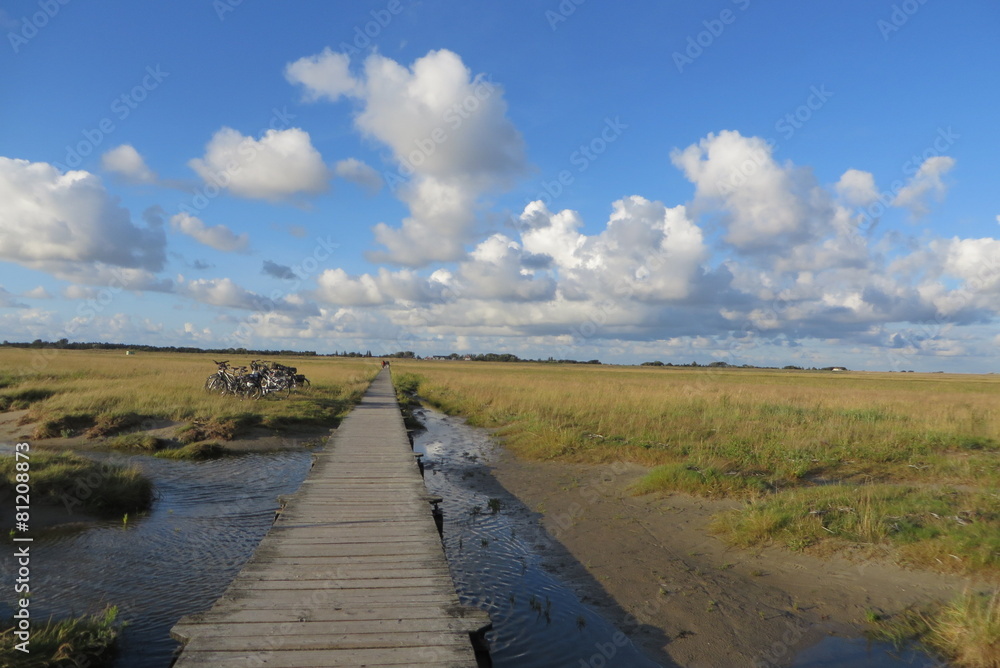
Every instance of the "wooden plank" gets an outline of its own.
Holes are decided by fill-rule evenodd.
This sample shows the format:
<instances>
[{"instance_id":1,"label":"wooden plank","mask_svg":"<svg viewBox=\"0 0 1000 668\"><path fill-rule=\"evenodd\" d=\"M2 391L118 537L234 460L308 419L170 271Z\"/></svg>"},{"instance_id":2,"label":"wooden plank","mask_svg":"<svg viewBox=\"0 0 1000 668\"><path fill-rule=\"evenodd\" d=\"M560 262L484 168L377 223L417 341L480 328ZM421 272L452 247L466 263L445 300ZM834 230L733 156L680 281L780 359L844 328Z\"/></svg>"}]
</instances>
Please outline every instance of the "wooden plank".
<instances>
[{"instance_id":1,"label":"wooden plank","mask_svg":"<svg viewBox=\"0 0 1000 668\"><path fill-rule=\"evenodd\" d=\"M488 624L486 613L460 605L431 513L430 500L408 442L387 371L378 376L360 404L348 416L316 460L300 490L290 498L251 559L211 609L179 620L170 633L185 645L175 667L269 665L281 668L304 668L310 666L349 666L474 667L476 663L468 634Z\"/></svg>"},{"instance_id":2,"label":"wooden plank","mask_svg":"<svg viewBox=\"0 0 1000 668\"><path fill-rule=\"evenodd\" d=\"M173 631L185 639L189 638L187 632L201 624L210 624L244 622L266 622L283 623L301 620L310 621L393 620L406 619L411 620L442 619L439 606L412 602L408 603L374 605L374 603L347 608L332 606L320 606L304 605L301 597L297 604L285 607L259 607L251 608L243 606L228 607L227 602L221 602L208 611L190 615L176 624ZM488 622L488 617L481 610L455 605L447 618L448 622L470 631L480 628Z\"/></svg>"},{"instance_id":3,"label":"wooden plank","mask_svg":"<svg viewBox=\"0 0 1000 668\"><path fill-rule=\"evenodd\" d=\"M258 651L272 649L288 650L293 649L320 650L324 649L351 650L385 648L418 648L430 646L449 646L455 634L452 630L436 631L413 631L403 628L371 633L336 633L302 634L260 635L241 625L232 625L230 632L224 635L199 636L187 644L190 651Z\"/></svg>"},{"instance_id":4,"label":"wooden plank","mask_svg":"<svg viewBox=\"0 0 1000 668\"><path fill-rule=\"evenodd\" d=\"M268 650L264 651L184 651L173 668L242 668L265 665L271 668L333 668L365 666L404 666L410 668L468 668L475 665L474 659L471 664L466 652L457 647L441 647L356 649L350 650L313 650L303 649L295 651Z\"/></svg>"}]
</instances>

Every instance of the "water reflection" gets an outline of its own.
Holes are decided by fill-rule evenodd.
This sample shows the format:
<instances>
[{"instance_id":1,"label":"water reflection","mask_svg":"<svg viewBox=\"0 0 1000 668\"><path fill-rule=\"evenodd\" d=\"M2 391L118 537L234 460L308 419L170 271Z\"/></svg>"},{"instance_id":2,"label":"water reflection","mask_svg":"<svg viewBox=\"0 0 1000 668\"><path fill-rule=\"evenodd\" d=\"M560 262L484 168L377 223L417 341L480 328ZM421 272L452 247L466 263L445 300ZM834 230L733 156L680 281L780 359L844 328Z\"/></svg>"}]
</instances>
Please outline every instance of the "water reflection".
<instances>
[{"instance_id":1,"label":"water reflection","mask_svg":"<svg viewBox=\"0 0 1000 668\"><path fill-rule=\"evenodd\" d=\"M206 462L167 461L145 456L95 455L103 459L138 465L154 482L158 499L149 513L140 517L130 516L127 525L118 519L51 532L39 532L32 546L32 610L34 619L57 618L95 612L107 604L119 605L120 618L128 622L122 635L116 667L167 668L177 645L169 636L169 630L181 616L210 607L223 592L272 524L278 495L294 493L304 478L311 463L311 451L240 455ZM1 564L3 572L12 572L11 551L5 549Z\"/></svg>"},{"instance_id":2,"label":"water reflection","mask_svg":"<svg viewBox=\"0 0 1000 668\"><path fill-rule=\"evenodd\" d=\"M489 612L495 628L488 636L494 667L543 668L601 666L627 666L631 668L654 668L659 665L645 657L623 634L595 611L582 603L574 591L542 567L546 539L517 499L490 480L483 464L494 448L485 432L425 408L416 412L427 429L415 435L414 448L428 459L425 481L430 492L444 499L445 548L461 600Z\"/></svg>"}]
</instances>

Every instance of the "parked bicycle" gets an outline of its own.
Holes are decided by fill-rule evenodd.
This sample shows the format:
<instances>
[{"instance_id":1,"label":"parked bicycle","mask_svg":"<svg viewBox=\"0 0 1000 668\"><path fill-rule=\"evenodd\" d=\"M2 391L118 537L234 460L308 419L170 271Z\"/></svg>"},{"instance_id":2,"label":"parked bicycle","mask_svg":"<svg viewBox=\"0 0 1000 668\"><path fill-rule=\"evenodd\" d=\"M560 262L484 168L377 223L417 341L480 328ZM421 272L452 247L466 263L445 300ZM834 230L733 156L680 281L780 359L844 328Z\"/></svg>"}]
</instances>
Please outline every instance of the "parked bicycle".
<instances>
[{"instance_id":1,"label":"parked bicycle","mask_svg":"<svg viewBox=\"0 0 1000 668\"><path fill-rule=\"evenodd\" d=\"M246 398L257 399L268 394L284 392L284 396L288 397L293 389L310 386L309 380L302 374L298 374L296 367L290 367L274 362L255 360L250 363L249 369L245 366L234 368L229 366L228 361L213 361L218 367L216 372L208 377L205 382L205 390L209 392L217 392L222 395L229 394Z\"/></svg>"}]
</instances>

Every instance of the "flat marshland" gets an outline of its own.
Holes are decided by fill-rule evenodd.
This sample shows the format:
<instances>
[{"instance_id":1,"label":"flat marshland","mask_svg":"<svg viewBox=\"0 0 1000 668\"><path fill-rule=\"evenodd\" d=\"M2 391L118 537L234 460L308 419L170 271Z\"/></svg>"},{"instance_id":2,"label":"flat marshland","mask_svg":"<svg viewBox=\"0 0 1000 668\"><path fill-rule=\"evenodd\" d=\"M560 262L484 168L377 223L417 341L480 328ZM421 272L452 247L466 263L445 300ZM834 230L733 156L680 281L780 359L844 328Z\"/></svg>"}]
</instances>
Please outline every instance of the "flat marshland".
<instances>
[{"instance_id":1,"label":"flat marshland","mask_svg":"<svg viewBox=\"0 0 1000 668\"><path fill-rule=\"evenodd\" d=\"M783 551L790 559L849 560L860 564L855 582L870 564L919 572L924 583L960 576L971 587L986 587L987 595L972 594L920 611L899 612L900 625L889 629L886 615L869 611L856 620L864 628L865 617L879 620L876 632L893 639L903 638L914 614L925 620L948 618L953 628L947 633L933 622L922 626L925 645L964 666L1000 666L1000 597L994 594L1000 570L1000 376L986 375L842 372L726 368L650 367L399 361L394 373L427 403L492 430L509 451L549 472L535 477L535 496L556 507L555 479L568 490L588 473L561 475L558 466L596 465L597 470L620 470L623 463L642 471L623 493L675 499L647 507L663 514L686 508L678 523L701 522L699 532L720 538L730 559L734 550L765 551L773 565ZM590 526L590 536L581 528L577 543L581 559L599 561L601 546L617 540L586 523L590 496L565 491L579 503L564 502L556 529L572 539L568 525ZM622 530L654 521L642 516L628 517L628 503L612 499ZM703 570L695 564L698 547L686 558L664 554L659 564L685 560L701 580L691 591L703 589ZM972 643L986 659L961 663L959 649ZM757 566L739 586L753 592L764 569ZM864 579L866 592L874 597L880 582ZM862 592L845 610L873 600ZM733 637L751 637L757 629L745 629ZM700 507L716 508L692 521ZM891 598L887 579L881 592ZM704 635L714 624L704 620ZM901 570L895 581L908 581ZM648 552L640 560L656 561ZM705 544L695 536L690 545Z\"/></svg>"},{"instance_id":2,"label":"flat marshland","mask_svg":"<svg viewBox=\"0 0 1000 668\"><path fill-rule=\"evenodd\" d=\"M635 492L681 492L710 497L734 497L748 501L740 511L718 519L716 528L739 545L778 540L794 550L835 542L895 544L908 561L932 568L970 572L1000 572L1000 406L1000 377L933 374L904 374L700 368L423 362L397 366L417 376L419 396L448 413L465 415L475 424L496 429L506 446L523 458L604 464L625 460L651 467Z\"/></svg>"},{"instance_id":3,"label":"flat marshland","mask_svg":"<svg viewBox=\"0 0 1000 668\"><path fill-rule=\"evenodd\" d=\"M127 356L121 351L96 351L0 349L0 411L18 411L17 434L57 445L71 438L124 449L155 450L162 444L159 436L145 436L141 433L171 425L166 435L182 443L214 440L229 441L254 429L266 429L278 435L302 428L333 427L363 393L378 368L371 360L294 357L270 359L295 368L310 379L310 387L294 391L288 398L273 394L257 401L209 393L203 390L206 378L217 370L212 358L222 359L219 355L178 353L143 353ZM247 356L229 356L230 366L248 365L251 359Z\"/></svg>"}]
</instances>

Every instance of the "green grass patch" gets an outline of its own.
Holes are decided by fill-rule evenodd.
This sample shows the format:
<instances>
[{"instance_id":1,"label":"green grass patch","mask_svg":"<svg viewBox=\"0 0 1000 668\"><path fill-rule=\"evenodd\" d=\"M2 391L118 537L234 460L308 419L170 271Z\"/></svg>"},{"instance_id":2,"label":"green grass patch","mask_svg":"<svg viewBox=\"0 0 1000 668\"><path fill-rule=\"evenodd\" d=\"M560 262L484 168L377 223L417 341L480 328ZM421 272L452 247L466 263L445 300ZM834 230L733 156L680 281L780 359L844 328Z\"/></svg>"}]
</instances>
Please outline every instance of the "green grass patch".
<instances>
[{"instance_id":1,"label":"green grass patch","mask_svg":"<svg viewBox=\"0 0 1000 668\"><path fill-rule=\"evenodd\" d=\"M924 643L949 658L954 665L969 668L995 668L1000 665L1000 588L990 592L966 592L956 600L946 606L929 622L930 630L923 638Z\"/></svg>"},{"instance_id":2,"label":"green grass patch","mask_svg":"<svg viewBox=\"0 0 1000 668\"><path fill-rule=\"evenodd\" d=\"M414 395L418 392L422 379L419 375L413 373L406 372L395 374L392 377L393 384L397 395L397 399L402 403L411 400L412 395Z\"/></svg>"},{"instance_id":3,"label":"green grass patch","mask_svg":"<svg viewBox=\"0 0 1000 668\"><path fill-rule=\"evenodd\" d=\"M121 628L117 607L110 606L101 613L57 621L50 620L43 625L32 626L28 653L17 650L15 646L20 640L13 634L18 626L14 622L0 634L0 665L24 668L47 668L81 666L99 668L111 665L115 645Z\"/></svg>"},{"instance_id":4,"label":"green grass patch","mask_svg":"<svg viewBox=\"0 0 1000 668\"><path fill-rule=\"evenodd\" d=\"M415 395L419 389L422 378L412 373L393 374L392 379L397 399L403 418L405 427L410 430L419 430L423 428L423 424L414 415L412 409L420 404Z\"/></svg>"},{"instance_id":5,"label":"green grass patch","mask_svg":"<svg viewBox=\"0 0 1000 668\"><path fill-rule=\"evenodd\" d=\"M940 570L972 573L997 570L1000 553L1000 530L994 493L1000 486L996 456L1000 449L1000 375L833 373L790 370L626 367L558 364L399 361L393 366L397 388L418 389L421 400L448 414L464 416L470 425L489 428L509 451L524 459L607 464L624 460L648 467L651 473L634 488L639 492L678 491L699 495L753 500L744 511L718 521L724 533L739 544L776 543L794 549L835 550L842 546L879 546L871 553L892 553L904 562Z\"/></svg>"},{"instance_id":6,"label":"green grass patch","mask_svg":"<svg viewBox=\"0 0 1000 668\"><path fill-rule=\"evenodd\" d=\"M14 410L28 409L34 404L48 399L56 394L55 390L37 387L30 387L28 388L14 390L0 394L0 412Z\"/></svg>"},{"instance_id":7,"label":"green grass patch","mask_svg":"<svg viewBox=\"0 0 1000 668\"><path fill-rule=\"evenodd\" d=\"M796 550L823 544L834 547L861 546L887 546L895 549L901 559L914 565L942 571L967 573L1000 570L1000 499L988 493L962 492L949 488L933 489L874 484L861 486L835 485L789 490L748 502L743 508L725 513L715 519L714 526L730 543L745 547L776 543Z\"/></svg>"},{"instance_id":8,"label":"green grass patch","mask_svg":"<svg viewBox=\"0 0 1000 668\"><path fill-rule=\"evenodd\" d=\"M112 449L135 452L143 452L148 453L155 452L161 448L163 444L162 440L149 434L136 432L138 433L125 434L113 437L106 442L106 445Z\"/></svg>"},{"instance_id":9,"label":"green grass patch","mask_svg":"<svg viewBox=\"0 0 1000 668\"><path fill-rule=\"evenodd\" d=\"M180 460L193 460L197 461L202 460L216 459L230 454L228 450L217 442L200 442L198 443L191 443L180 448L165 449L157 452L155 456L161 458Z\"/></svg>"},{"instance_id":10,"label":"green grass patch","mask_svg":"<svg viewBox=\"0 0 1000 668\"><path fill-rule=\"evenodd\" d=\"M763 477L756 475L747 475L738 471L727 471L712 465L697 465L690 463L674 463L656 467L634 485L632 489L635 493L644 494L653 492L676 491L709 497L738 496L764 493L773 488Z\"/></svg>"},{"instance_id":11,"label":"green grass patch","mask_svg":"<svg viewBox=\"0 0 1000 668\"><path fill-rule=\"evenodd\" d=\"M33 502L43 501L53 505L62 506L71 512L76 509L103 515L115 516L127 512L136 512L148 509L153 499L153 485L137 468L98 462L67 451L58 454L42 453L32 453L30 461L31 498ZM15 456L1 456L0 461L0 484L13 491L16 485Z\"/></svg>"},{"instance_id":12,"label":"green grass patch","mask_svg":"<svg viewBox=\"0 0 1000 668\"><path fill-rule=\"evenodd\" d=\"M70 414L55 418L46 418L37 423L33 430L32 436L33 440L42 440L51 438L76 436L87 432L94 424L94 417L89 414Z\"/></svg>"}]
</instances>

